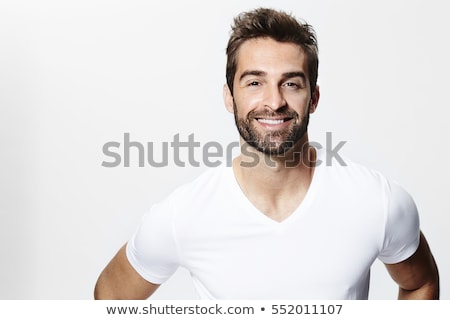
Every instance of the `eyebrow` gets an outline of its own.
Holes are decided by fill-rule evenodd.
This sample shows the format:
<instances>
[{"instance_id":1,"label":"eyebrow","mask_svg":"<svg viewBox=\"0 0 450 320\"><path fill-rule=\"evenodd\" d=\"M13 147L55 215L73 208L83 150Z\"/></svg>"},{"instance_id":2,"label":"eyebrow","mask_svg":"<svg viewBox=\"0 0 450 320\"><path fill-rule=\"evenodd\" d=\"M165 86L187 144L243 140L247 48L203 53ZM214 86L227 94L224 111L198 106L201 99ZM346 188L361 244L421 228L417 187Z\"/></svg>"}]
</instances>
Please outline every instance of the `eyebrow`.
<instances>
[{"instance_id":1,"label":"eyebrow","mask_svg":"<svg viewBox=\"0 0 450 320\"><path fill-rule=\"evenodd\" d=\"M293 71L295 72L291 72L283 73L283 78L286 79L298 77L303 78L301 79L306 80L306 76L304 72L302 71Z\"/></svg>"},{"instance_id":2,"label":"eyebrow","mask_svg":"<svg viewBox=\"0 0 450 320\"><path fill-rule=\"evenodd\" d=\"M248 76L263 76L267 75L267 73L263 71L255 70L247 70L242 73L239 79L240 82L243 78L244 78Z\"/></svg>"},{"instance_id":3,"label":"eyebrow","mask_svg":"<svg viewBox=\"0 0 450 320\"><path fill-rule=\"evenodd\" d=\"M284 79L288 79L298 77L303 78L301 79L306 80L306 76L304 72L302 71L293 71L291 72L287 72L282 74L282 78ZM248 76L266 76L267 74L266 72L258 70L247 70L242 73L239 79L239 81Z\"/></svg>"}]
</instances>

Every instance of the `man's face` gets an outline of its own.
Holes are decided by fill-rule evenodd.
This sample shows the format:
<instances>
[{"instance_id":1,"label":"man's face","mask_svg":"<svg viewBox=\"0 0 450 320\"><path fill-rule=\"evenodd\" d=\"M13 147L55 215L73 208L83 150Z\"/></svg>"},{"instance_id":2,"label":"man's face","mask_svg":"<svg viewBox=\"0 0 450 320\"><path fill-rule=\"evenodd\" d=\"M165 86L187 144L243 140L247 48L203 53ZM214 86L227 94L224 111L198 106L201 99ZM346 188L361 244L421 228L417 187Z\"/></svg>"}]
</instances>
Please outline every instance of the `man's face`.
<instances>
[{"instance_id":1,"label":"man's face","mask_svg":"<svg viewBox=\"0 0 450 320\"><path fill-rule=\"evenodd\" d=\"M314 111L318 98L318 92L311 100L311 90L306 69L306 55L298 45L290 43L281 43L269 38L257 38L243 42L238 52L237 67L234 80L233 97L226 86L225 91L225 102L229 111L234 113L237 127L242 138L249 144L259 151L267 154L282 155L305 137L309 118L309 113Z\"/></svg>"}]
</instances>

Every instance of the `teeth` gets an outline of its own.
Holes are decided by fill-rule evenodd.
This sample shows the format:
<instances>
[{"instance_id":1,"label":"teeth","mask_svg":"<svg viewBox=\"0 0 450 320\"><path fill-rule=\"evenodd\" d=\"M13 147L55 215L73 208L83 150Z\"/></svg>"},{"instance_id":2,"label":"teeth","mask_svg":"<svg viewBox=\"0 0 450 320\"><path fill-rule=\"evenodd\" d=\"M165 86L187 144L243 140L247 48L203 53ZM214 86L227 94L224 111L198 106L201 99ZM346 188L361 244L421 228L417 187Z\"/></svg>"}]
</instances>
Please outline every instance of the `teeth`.
<instances>
[{"instance_id":1,"label":"teeth","mask_svg":"<svg viewBox=\"0 0 450 320\"><path fill-rule=\"evenodd\" d=\"M276 124L280 124L284 122L284 120L282 119L258 119L258 121L262 123L274 125Z\"/></svg>"}]
</instances>

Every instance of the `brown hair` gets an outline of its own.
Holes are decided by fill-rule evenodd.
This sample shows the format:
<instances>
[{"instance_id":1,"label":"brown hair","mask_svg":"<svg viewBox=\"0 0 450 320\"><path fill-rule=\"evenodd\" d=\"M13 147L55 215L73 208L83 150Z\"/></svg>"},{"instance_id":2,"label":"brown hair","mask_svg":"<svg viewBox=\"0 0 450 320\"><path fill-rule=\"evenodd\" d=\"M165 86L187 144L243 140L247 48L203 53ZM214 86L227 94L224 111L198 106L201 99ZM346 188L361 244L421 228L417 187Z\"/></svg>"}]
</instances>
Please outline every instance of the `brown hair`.
<instances>
[{"instance_id":1,"label":"brown hair","mask_svg":"<svg viewBox=\"0 0 450 320\"><path fill-rule=\"evenodd\" d=\"M284 12L265 8L259 8L252 11L242 13L235 17L226 51L227 56L226 75L227 84L232 94L235 73L237 68L237 56L239 48L246 40L263 37L268 37L280 42L287 42L297 44L305 51L307 58L307 70L311 87L311 93L315 91L318 75L318 47L315 32L311 26L304 22L298 20L291 15Z\"/></svg>"}]
</instances>

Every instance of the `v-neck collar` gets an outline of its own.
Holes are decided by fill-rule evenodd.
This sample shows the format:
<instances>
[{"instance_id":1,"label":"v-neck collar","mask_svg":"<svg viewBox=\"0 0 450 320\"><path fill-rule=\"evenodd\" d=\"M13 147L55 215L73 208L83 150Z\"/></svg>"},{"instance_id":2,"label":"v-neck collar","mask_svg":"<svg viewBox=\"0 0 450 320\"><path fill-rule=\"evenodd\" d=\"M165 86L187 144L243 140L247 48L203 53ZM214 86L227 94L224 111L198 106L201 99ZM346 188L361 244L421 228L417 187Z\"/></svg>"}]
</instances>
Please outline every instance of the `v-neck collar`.
<instances>
[{"instance_id":1,"label":"v-neck collar","mask_svg":"<svg viewBox=\"0 0 450 320\"><path fill-rule=\"evenodd\" d=\"M238 182L232 165L228 168L230 171L228 176L231 178L231 182L234 186L233 191L233 195L239 203L245 204L245 208L243 208L246 213L242 214L250 214L254 216L255 220L265 224L276 226L280 226L288 224L299 216L308 209L316 196L317 191L320 178L322 171L322 167L324 164L322 150L316 150L316 165L313 171L311 182L303 199L295 210L282 221L278 221L271 218L258 209L247 197L242 190Z\"/></svg>"}]
</instances>

